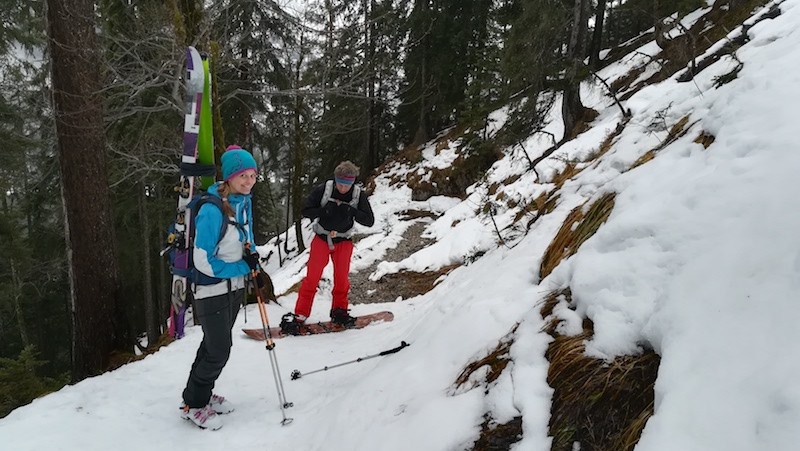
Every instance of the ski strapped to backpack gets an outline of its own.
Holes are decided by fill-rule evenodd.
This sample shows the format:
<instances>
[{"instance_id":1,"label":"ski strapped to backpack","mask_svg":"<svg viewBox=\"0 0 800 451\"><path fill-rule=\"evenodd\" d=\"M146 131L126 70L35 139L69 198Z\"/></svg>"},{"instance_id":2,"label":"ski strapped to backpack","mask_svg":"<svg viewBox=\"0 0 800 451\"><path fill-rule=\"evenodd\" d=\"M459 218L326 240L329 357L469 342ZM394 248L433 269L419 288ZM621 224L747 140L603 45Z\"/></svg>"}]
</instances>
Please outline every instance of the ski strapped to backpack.
<instances>
[{"instance_id":1,"label":"ski strapped to backpack","mask_svg":"<svg viewBox=\"0 0 800 451\"><path fill-rule=\"evenodd\" d=\"M180 178L175 190L178 194L175 220L168 233L167 245L160 255L170 254L170 265L175 268L182 269L188 268L190 249L188 239L194 226L191 215L186 210L193 199L196 190L205 189L213 183L215 171L213 148L210 144L213 140L210 107L204 106L210 103L210 83L208 59L193 47L188 47L186 51L186 96L182 152L180 163ZM173 274L171 285L169 324L169 335L179 340L184 334L184 319L188 304L187 293L188 281L186 277Z\"/></svg>"},{"instance_id":2,"label":"ski strapped to backpack","mask_svg":"<svg viewBox=\"0 0 800 451\"><path fill-rule=\"evenodd\" d=\"M316 218L312 224L312 229L316 234L325 235L327 238L329 249L334 250L334 245L330 233L331 231L324 229L319 223L319 218ZM331 200L334 187L334 180L327 180L324 191L320 203L320 207L324 207ZM359 185L353 185L353 189L352 198L348 205L357 210L360 198L361 190ZM356 225L344 232L336 232L336 237L348 239L352 237Z\"/></svg>"}]
</instances>

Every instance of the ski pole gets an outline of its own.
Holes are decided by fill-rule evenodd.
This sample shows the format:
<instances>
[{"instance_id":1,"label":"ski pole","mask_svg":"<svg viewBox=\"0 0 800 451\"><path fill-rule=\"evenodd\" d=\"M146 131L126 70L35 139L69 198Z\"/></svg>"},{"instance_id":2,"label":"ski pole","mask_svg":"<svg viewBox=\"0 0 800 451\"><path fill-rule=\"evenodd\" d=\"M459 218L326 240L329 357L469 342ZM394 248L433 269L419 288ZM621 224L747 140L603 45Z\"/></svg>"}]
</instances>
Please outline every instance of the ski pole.
<instances>
[{"instance_id":1,"label":"ski pole","mask_svg":"<svg viewBox=\"0 0 800 451\"><path fill-rule=\"evenodd\" d=\"M254 270L252 273L252 280L255 291L265 337L266 348L268 351L271 367L277 390L283 420L281 422L282 425L289 425L294 419L286 417L285 409L293 406L293 403L287 401L285 392L275 351L275 344L270 332L269 323L264 300L260 289L257 284L256 279L258 273ZM264 277L268 277L265 273Z\"/></svg>"},{"instance_id":2,"label":"ski pole","mask_svg":"<svg viewBox=\"0 0 800 451\"><path fill-rule=\"evenodd\" d=\"M403 340L399 346L376 354L358 358L357 359L337 364L323 367L323 368L311 371L304 374L298 370L294 370L291 374L291 379L294 380L298 379L304 376L323 371L362 361L399 352L401 350L410 345Z\"/></svg>"}]
</instances>

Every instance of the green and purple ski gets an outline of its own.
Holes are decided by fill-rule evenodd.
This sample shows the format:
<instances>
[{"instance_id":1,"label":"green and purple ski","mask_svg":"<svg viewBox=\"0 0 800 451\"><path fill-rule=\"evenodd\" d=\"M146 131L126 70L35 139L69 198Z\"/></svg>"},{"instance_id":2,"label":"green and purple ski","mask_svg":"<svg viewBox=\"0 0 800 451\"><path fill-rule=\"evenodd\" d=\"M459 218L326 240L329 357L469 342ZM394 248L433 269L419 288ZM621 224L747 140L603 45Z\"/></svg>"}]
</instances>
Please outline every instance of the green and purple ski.
<instances>
[{"instance_id":1,"label":"green and purple ski","mask_svg":"<svg viewBox=\"0 0 800 451\"><path fill-rule=\"evenodd\" d=\"M214 159L213 144L212 117L210 105L210 92L209 63L207 57L201 54L193 47L188 47L186 53L186 98L184 122L183 145L180 167L180 180L175 190L178 194L176 218L167 238L167 247L162 251L162 255L170 253L170 269L172 273L169 331L171 337L178 339L184 336L185 313L187 308L187 294L191 269L190 262L192 227L189 205L198 189L206 189L214 182L216 171Z\"/></svg>"}]
</instances>

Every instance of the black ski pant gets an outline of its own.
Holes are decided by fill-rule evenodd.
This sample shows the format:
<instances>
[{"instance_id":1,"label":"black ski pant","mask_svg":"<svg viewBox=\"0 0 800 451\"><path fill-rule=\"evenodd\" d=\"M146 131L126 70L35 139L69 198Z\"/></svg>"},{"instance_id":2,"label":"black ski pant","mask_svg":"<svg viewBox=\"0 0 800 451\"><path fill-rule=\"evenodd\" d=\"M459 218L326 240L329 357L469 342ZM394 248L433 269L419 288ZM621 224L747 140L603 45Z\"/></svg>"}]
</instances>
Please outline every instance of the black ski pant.
<instances>
[{"instance_id":1,"label":"black ski pant","mask_svg":"<svg viewBox=\"0 0 800 451\"><path fill-rule=\"evenodd\" d=\"M203 330L203 339L197 351L196 357L191 369L185 390L183 392L183 401L191 408L198 408L203 407L209 403L215 383L222 371L229 358L232 344L232 329L244 296L244 288L218 296L194 300L194 305Z\"/></svg>"}]
</instances>

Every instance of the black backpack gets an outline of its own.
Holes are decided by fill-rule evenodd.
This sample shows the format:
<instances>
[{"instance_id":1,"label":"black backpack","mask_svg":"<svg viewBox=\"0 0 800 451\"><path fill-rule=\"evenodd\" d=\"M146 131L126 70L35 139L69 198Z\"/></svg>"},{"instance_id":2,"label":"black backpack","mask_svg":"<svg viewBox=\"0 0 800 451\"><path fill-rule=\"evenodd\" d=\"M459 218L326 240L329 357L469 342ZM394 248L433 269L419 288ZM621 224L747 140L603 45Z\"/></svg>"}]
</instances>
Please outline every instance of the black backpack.
<instances>
[{"instance_id":1,"label":"black backpack","mask_svg":"<svg viewBox=\"0 0 800 451\"><path fill-rule=\"evenodd\" d=\"M192 199L187 206L187 211L191 212L191 217L187 249L188 249L187 256L188 263L186 268L180 268L176 267L176 262L178 250L182 250L183 243L187 243L177 231L176 224L171 224L168 230L168 246L165 250L168 256L170 265L170 272L174 275L186 277L189 287L192 285L212 285L223 281L224 279L209 276L202 273L195 268L193 260L193 249L195 240L196 228L196 218L202 206L207 203L213 204L223 212L222 200L218 197L204 192L198 192ZM229 224L237 225L223 214L223 220L219 236L223 237L227 230Z\"/></svg>"}]
</instances>

